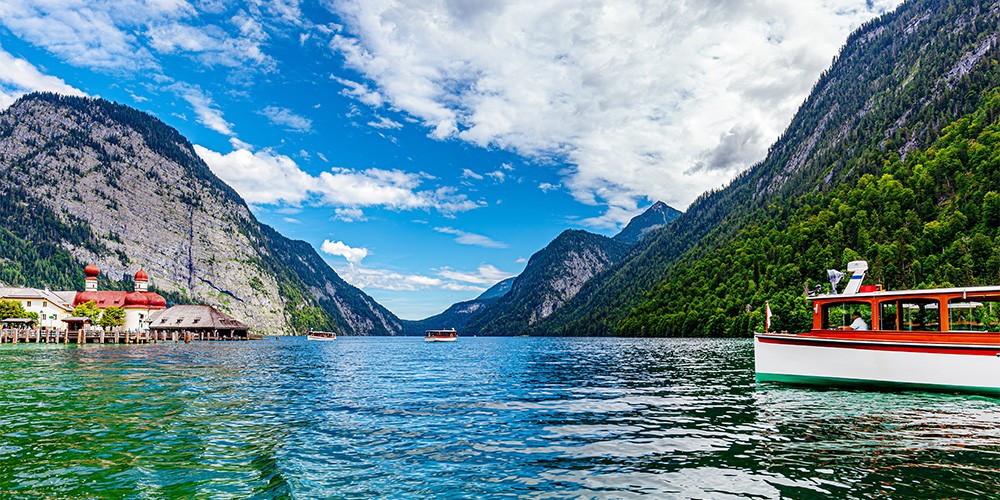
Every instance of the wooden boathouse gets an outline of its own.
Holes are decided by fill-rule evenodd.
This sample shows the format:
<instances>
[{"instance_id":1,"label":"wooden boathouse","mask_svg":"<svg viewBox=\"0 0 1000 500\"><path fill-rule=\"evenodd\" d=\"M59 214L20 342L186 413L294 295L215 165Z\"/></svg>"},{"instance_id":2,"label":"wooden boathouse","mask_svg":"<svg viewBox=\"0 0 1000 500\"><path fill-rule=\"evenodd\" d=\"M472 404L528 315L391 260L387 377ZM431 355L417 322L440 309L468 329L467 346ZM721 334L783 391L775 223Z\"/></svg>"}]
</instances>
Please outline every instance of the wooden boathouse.
<instances>
[{"instance_id":1,"label":"wooden boathouse","mask_svg":"<svg viewBox=\"0 0 1000 500\"><path fill-rule=\"evenodd\" d=\"M250 339L248 326L211 306L205 305L176 305L165 310L152 314L149 319L149 330L152 337L175 340L182 339L186 341L193 340L246 340Z\"/></svg>"}]
</instances>

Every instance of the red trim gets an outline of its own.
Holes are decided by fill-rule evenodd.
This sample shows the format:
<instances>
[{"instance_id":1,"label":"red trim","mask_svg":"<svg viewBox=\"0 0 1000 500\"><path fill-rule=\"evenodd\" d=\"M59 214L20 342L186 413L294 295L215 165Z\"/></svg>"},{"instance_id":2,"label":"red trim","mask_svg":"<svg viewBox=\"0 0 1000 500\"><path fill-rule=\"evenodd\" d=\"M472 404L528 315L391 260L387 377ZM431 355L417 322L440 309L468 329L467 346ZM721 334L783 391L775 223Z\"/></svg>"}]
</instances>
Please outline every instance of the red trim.
<instances>
[{"instance_id":1,"label":"red trim","mask_svg":"<svg viewBox=\"0 0 1000 500\"><path fill-rule=\"evenodd\" d=\"M793 345L814 347L851 349L939 354L995 356L1000 356L1000 346L992 345L945 345L915 344L878 341L869 341L838 339L798 338L778 337L757 335L757 340L763 343L786 345Z\"/></svg>"}]
</instances>

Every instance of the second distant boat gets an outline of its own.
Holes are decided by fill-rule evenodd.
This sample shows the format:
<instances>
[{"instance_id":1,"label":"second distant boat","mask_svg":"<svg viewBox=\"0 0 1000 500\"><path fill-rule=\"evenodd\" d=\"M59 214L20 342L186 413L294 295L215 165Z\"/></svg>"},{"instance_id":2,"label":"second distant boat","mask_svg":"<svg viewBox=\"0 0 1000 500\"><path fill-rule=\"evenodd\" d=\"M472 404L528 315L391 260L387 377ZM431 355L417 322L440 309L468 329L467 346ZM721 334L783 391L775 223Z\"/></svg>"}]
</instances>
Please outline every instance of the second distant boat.
<instances>
[{"instance_id":1,"label":"second distant boat","mask_svg":"<svg viewBox=\"0 0 1000 500\"><path fill-rule=\"evenodd\" d=\"M310 331L307 336L307 339L313 341L329 341L336 340L337 336L335 332L315 331Z\"/></svg>"},{"instance_id":2,"label":"second distant boat","mask_svg":"<svg viewBox=\"0 0 1000 500\"><path fill-rule=\"evenodd\" d=\"M453 342L457 341L457 331L454 329L446 329L442 330L426 330L424 338L425 342Z\"/></svg>"}]
</instances>

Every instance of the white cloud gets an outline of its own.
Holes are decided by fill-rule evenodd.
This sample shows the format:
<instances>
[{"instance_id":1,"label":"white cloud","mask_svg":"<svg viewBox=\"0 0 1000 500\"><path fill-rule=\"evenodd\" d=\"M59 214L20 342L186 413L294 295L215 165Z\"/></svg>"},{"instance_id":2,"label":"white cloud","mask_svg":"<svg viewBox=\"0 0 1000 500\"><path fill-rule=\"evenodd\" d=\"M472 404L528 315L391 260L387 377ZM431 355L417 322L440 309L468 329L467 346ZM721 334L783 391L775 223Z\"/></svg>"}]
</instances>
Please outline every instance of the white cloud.
<instances>
[{"instance_id":1,"label":"white cloud","mask_svg":"<svg viewBox=\"0 0 1000 500\"><path fill-rule=\"evenodd\" d=\"M44 47L75 66L113 70L137 70L159 67L150 52L140 44L134 33L134 28L153 18L162 17L169 18L183 16L188 7L185 2L167 3L147 3L134 0L123 0L116 2L89 2L85 0L43 1L17 0L4 0L0 5L0 23L17 36L33 44Z\"/></svg>"},{"instance_id":2,"label":"white cloud","mask_svg":"<svg viewBox=\"0 0 1000 500\"><path fill-rule=\"evenodd\" d=\"M516 274L503 271L490 264L482 264L473 272L458 271L447 267L440 270L439 275L447 279L460 282L491 286L505 279L516 276Z\"/></svg>"},{"instance_id":3,"label":"white cloud","mask_svg":"<svg viewBox=\"0 0 1000 500\"><path fill-rule=\"evenodd\" d=\"M485 177L467 168L464 168L463 171L462 178L471 178L477 180L481 180Z\"/></svg>"},{"instance_id":4,"label":"white cloud","mask_svg":"<svg viewBox=\"0 0 1000 500\"><path fill-rule=\"evenodd\" d=\"M361 266L352 266L348 268L336 268L335 271L347 282L359 288L366 289L377 289L395 291L416 291L439 286L443 283L441 279L415 274L403 274L395 271L380 269L369 268Z\"/></svg>"},{"instance_id":5,"label":"white cloud","mask_svg":"<svg viewBox=\"0 0 1000 500\"><path fill-rule=\"evenodd\" d=\"M435 139L457 138L485 147L499 147L532 157L568 162L563 184L580 203L607 206L607 213L590 221L598 225L624 223L647 197L683 208L705 190L717 187L764 157L768 145L775 140L852 29L896 5L900 0L829 0L803 3L796 0L763 0L721 4L675 0L652 2L637 0L580 2L575 0L463 2L447 0L346 0L333 4L347 25L346 32L333 37L331 46L373 85L345 81L351 95L401 110L419 119Z\"/></svg>"},{"instance_id":6,"label":"white cloud","mask_svg":"<svg viewBox=\"0 0 1000 500\"><path fill-rule=\"evenodd\" d=\"M23 94L34 91L46 91L78 96L86 96L84 92L69 85L59 78L44 74L37 68L26 60L12 56L0 46L0 109L4 109Z\"/></svg>"},{"instance_id":7,"label":"white cloud","mask_svg":"<svg viewBox=\"0 0 1000 500\"><path fill-rule=\"evenodd\" d=\"M503 183L506 179L506 173L500 169L496 171L490 172L486 174L488 176L498 183Z\"/></svg>"},{"instance_id":8,"label":"white cloud","mask_svg":"<svg viewBox=\"0 0 1000 500\"><path fill-rule=\"evenodd\" d=\"M554 184L546 182L538 184L538 187L541 191L546 192L557 189L560 187L558 184Z\"/></svg>"},{"instance_id":9,"label":"white cloud","mask_svg":"<svg viewBox=\"0 0 1000 500\"><path fill-rule=\"evenodd\" d=\"M492 239L486 236L467 232L449 227L435 227L434 230L440 233L458 236L454 240L460 244L478 246L488 248L507 248L506 244Z\"/></svg>"},{"instance_id":10,"label":"white cloud","mask_svg":"<svg viewBox=\"0 0 1000 500\"><path fill-rule=\"evenodd\" d=\"M330 255L341 256L345 258L351 265L357 265L368 255L369 251L365 248L354 248L347 245L340 241L335 242L325 239L321 246L321 251Z\"/></svg>"},{"instance_id":11,"label":"white cloud","mask_svg":"<svg viewBox=\"0 0 1000 500\"><path fill-rule=\"evenodd\" d=\"M283 126L290 130L300 132L310 132L312 125L312 120L298 115L286 108L271 106L267 106L260 113L268 118L270 122L276 125Z\"/></svg>"},{"instance_id":12,"label":"white cloud","mask_svg":"<svg viewBox=\"0 0 1000 500\"><path fill-rule=\"evenodd\" d=\"M212 130L224 135L235 138L235 134L232 129L232 124L225 120L222 111L218 109L212 99L203 92L199 86L180 83L176 83L166 87L177 93L191 105L197 117L198 122ZM243 146L247 144L240 141L238 146Z\"/></svg>"},{"instance_id":13,"label":"white cloud","mask_svg":"<svg viewBox=\"0 0 1000 500\"><path fill-rule=\"evenodd\" d=\"M297 205L305 203L327 206L348 207L382 206L395 210L434 209L447 215L479 208L481 204L471 200L447 186L434 189L419 189L425 179L423 175L394 170L375 169L357 170L335 168L315 176L303 171L292 158L267 149L256 152L241 148L224 155L196 144L195 151L221 179L234 188L250 204L284 204Z\"/></svg>"},{"instance_id":14,"label":"white cloud","mask_svg":"<svg viewBox=\"0 0 1000 500\"><path fill-rule=\"evenodd\" d=\"M358 208L349 207L345 208L335 208L335 219L347 222L354 222L367 220L362 210Z\"/></svg>"},{"instance_id":15,"label":"white cloud","mask_svg":"<svg viewBox=\"0 0 1000 500\"><path fill-rule=\"evenodd\" d=\"M401 129L403 125L388 118L380 116L376 116L377 121L369 121L367 124L368 126L379 129Z\"/></svg>"}]
</instances>

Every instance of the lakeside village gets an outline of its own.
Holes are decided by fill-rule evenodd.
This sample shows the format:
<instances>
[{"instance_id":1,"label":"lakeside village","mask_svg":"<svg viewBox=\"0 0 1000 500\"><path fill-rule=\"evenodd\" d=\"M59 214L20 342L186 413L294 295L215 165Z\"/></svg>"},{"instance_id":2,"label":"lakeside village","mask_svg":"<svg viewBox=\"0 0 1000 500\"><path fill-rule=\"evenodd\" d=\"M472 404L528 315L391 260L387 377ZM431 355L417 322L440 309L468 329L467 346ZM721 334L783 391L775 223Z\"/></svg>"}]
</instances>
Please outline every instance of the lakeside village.
<instances>
[{"instance_id":1,"label":"lakeside village","mask_svg":"<svg viewBox=\"0 0 1000 500\"><path fill-rule=\"evenodd\" d=\"M0 287L0 343L114 343L189 342L193 340L246 340L250 338L248 326L209 305L176 305L168 308L166 301L160 294L148 290L149 276L142 268L134 276L134 291L108 291L98 290L99 269L93 263L85 266L85 286L83 291L56 291L19 287Z\"/></svg>"}]
</instances>

